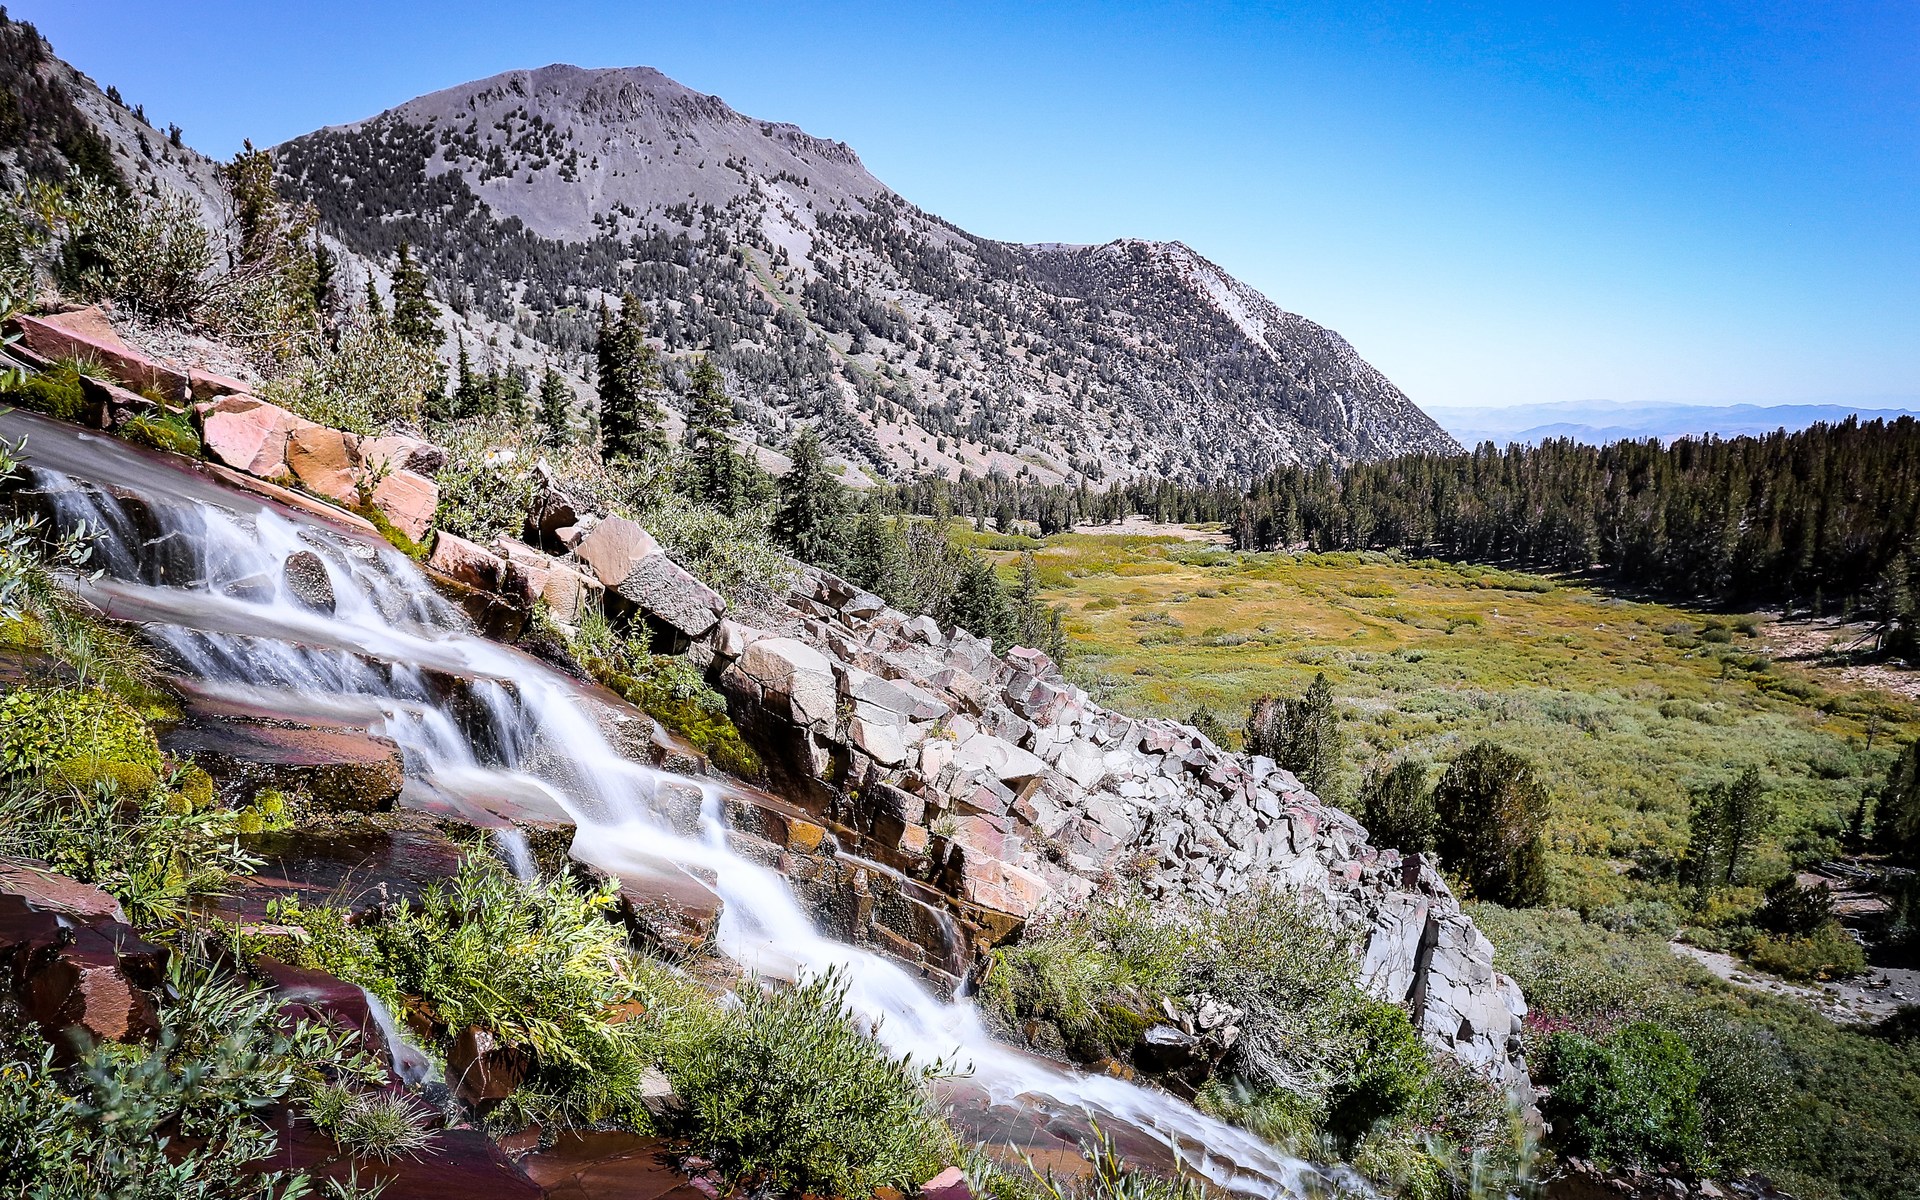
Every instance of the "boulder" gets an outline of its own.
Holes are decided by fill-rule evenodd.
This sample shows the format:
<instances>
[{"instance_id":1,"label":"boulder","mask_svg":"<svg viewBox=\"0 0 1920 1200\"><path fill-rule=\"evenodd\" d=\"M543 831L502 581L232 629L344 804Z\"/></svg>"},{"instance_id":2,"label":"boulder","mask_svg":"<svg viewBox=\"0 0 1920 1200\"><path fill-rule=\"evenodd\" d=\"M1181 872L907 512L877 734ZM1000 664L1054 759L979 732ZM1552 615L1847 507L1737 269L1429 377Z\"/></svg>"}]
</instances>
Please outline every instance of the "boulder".
<instances>
[{"instance_id":1,"label":"boulder","mask_svg":"<svg viewBox=\"0 0 1920 1200\"><path fill-rule=\"evenodd\" d=\"M283 578L287 590L299 603L312 610L330 615L335 611L335 595L324 561L314 551L300 550L289 556L283 564Z\"/></svg>"},{"instance_id":2,"label":"boulder","mask_svg":"<svg viewBox=\"0 0 1920 1200\"><path fill-rule=\"evenodd\" d=\"M233 377L200 368L190 368L187 372L191 397L196 402L208 401L221 396L246 393L250 390L247 384Z\"/></svg>"},{"instance_id":3,"label":"boulder","mask_svg":"<svg viewBox=\"0 0 1920 1200\"><path fill-rule=\"evenodd\" d=\"M300 418L282 408L248 396L236 394L196 406L204 449L212 459L234 469L267 479L284 479L290 475L286 461L287 440Z\"/></svg>"},{"instance_id":4,"label":"boulder","mask_svg":"<svg viewBox=\"0 0 1920 1200\"><path fill-rule=\"evenodd\" d=\"M819 651L791 637L763 638L748 645L728 673L737 672L759 686L764 707L798 725L831 725L835 715L837 696L835 680L829 660Z\"/></svg>"},{"instance_id":5,"label":"boulder","mask_svg":"<svg viewBox=\"0 0 1920 1200\"><path fill-rule=\"evenodd\" d=\"M80 883L50 870L45 864L30 859L0 856L0 892L19 897L35 910L93 921L124 922L124 914L118 901L97 887Z\"/></svg>"},{"instance_id":6,"label":"boulder","mask_svg":"<svg viewBox=\"0 0 1920 1200\"><path fill-rule=\"evenodd\" d=\"M191 395L188 375L125 344L100 308L91 307L63 313L40 316L19 315L12 319L25 348L47 359L70 357L99 364L123 384L135 390L152 390L174 402L184 401Z\"/></svg>"},{"instance_id":7,"label":"boulder","mask_svg":"<svg viewBox=\"0 0 1920 1200\"><path fill-rule=\"evenodd\" d=\"M662 552L657 542L645 528L630 520L615 516L600 522L572 547L574 554L589 566L604 586L616 590L634 571L642 559Z\"/></svg>"},{"instance_id":8,"label":"boulder","mask_svg":"<svg viewBox=\"0 0 1920 1200\"><path fill-rule=\"evenodd\" d=\"M716 625L725 611L725 600L661 552L640 560L633 572L615 589L622 597L689 638L701 638Z\"/></svg>"},{"instance_id":9,"label":"boulder","mask_svg":"<svg viewBox=\"0 0 1920 1200\"><path fill-rule=\"evenodd\" d=\"M499 557L477 544L443 530L435 535L433 550L427 561L428 568L467 587L490 592L498 591L506 584L507 566Z\"/></svg>"},{"instance_id":10,"label":"boulder","mask_svg":"<svg viewBox=\"0 0 1920 1200\"><path fill-rule=\"evenodd\" d=\"M430 476L445 464L446 453L443 449L416 437L403 434L391 434L363 441L360 447L360 462L367 470L410 471Z\"/></svg>"},{"instance_id":11,"label":"boulder","mask_svg":"<svg viewBox=\"0 0 1920 1200\"><path fill-rule=\"evenodd\" d=\"M958 1166L949 1166L921 1185L918 1193L921 1200L972 1200L972 1193L965 1175Z\"/></svg>"},{"instance_id":12,"label":"boulder","mask_svg":"<svg viewBox=\"0 0 1920 1200\"><path fill-rule=\"evenodd\" d=\"M297 423L289 435L286 447L286 466L301 484L316 494L349 507L359 505L361 475L358 451L358 438L351 434L296 418Z\"/></svg>"},{"instance_id":13,"label":"boulder","mask_svg":"<svg viewBox=\"0 0 1920 1200\"><path fill-rule=\"evenodd\" d=\"M433 480L409 470L398 470L388 474L376 484L371 494L371 502L391 524L410 540L417 543L425 540L437 510L439 488Z\"/></svg>"}]
</instances>

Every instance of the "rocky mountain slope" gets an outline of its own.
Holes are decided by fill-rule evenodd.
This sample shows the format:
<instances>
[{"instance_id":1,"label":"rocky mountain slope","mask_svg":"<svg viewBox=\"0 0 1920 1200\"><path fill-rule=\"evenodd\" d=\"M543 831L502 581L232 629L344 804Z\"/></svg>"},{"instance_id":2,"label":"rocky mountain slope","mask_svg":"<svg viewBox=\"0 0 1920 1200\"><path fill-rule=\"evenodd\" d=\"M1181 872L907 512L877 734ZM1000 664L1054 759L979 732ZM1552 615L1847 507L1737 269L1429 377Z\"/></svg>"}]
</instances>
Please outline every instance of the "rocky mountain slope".
<instances>
[{"instance_id":1,"label":"rocky mountain slope","mask_svg":"<svg viewBox=\"0 0 1920 1200\"><path fill-rule=\"evenodd\" d=\"M1280 462L1362 459L1419 449L1453 449L1453 440L1335 333L1279 307L1182 244L1125 240L1102 246L1016 245L979 238L909 204L868 173L853 150L787 125L752 119L649 68L597 70L553 66L501 75L421 97L358 124L320 130L277 148L288 186L319 206L327 229L358 254L385 261L408 241L437 278L448 303L500 359L557 353L578 367L590 351L600 299L629 290L648 304L654 335L670 354L714 349L757 442L778 447L796 420L816 421L842 455L876 479L940 468L1094 482L1147 474L1193 479L1248 475Z\"/></svg>"}]
</instances>

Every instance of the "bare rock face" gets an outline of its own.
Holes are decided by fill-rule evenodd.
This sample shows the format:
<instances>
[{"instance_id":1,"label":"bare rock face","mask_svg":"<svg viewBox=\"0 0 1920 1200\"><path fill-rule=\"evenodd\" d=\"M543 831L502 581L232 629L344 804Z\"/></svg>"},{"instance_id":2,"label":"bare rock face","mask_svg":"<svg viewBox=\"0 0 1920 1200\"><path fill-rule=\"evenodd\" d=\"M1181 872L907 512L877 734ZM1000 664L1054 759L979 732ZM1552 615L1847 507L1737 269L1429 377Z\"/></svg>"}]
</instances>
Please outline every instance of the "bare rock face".
<instances>
[{"instance_id":1,"label":"bare rock face","mask_svg":"<svg viewBox=\"0 0 1920 1200\"><path fill-rule=\"evenodd\" d=\"M229 396L196 405L203 444L211 458L229 467L265 479L278 481L292 478L286 462L287 440L300 419L282 408L248 396Z\"/></svg>"},{"instance_id":2,"label":"bare rock face","mask_svg":"<svg viewBox=\"0 0 1920 1200\"><path fill-rule=\"evenodd\" d=\"M467 587L487 591L501 591L506 578L506 564L497 556L477 544L442 530L436 535L433 551L426 564L429 568Z\"/></svg>"},{"instance_id":3,"label":"bare rock face","mask_svg":"<svg viewBox=\"0 0 1920 1200\"><path fill-rule=\"evenodd\" d=\"M361 474L358 451L358 439L354 435L296 418L297 424L289 435L286 450L286 465L300 483L315 493L348 507L359 504Z\"/></svg>"},{"instance_id":4,"label":"bare rock face","mask_svg":"<svg viewBox=\"0 0 1920 1200\"><path fill-rule=\"evenodd\" d=\"M482 1113L489 1111L510 1096L525 1078L533 1063L531 1054L521 1047L502 1044L490 1032L477 1026L467 1026L456 1034L447 1054L448 1073L456 1096Z\"/></svg>"},{"instance_id":5,"label":"bare rock face","mask_svg":"<svg viewBox=\"0 0 1920 1200\"><path fill-rule=\"evenodd\" d=\"M189 376L125 344L100 308L92 307L38 317L21 314L12 319L26 348L47 359L70 357L99 364L121 383L135 390L151 389L176 404L190 397Z\"/></svg>"},{"instance_id":6,"label":"bare rock face","mask_svg":"<svg viewBox=\"0 0 1920 1200\"><path fill-rule=\"evenodd\" d=\"M672 561L643 527L617 515L598 522L590 533L573 546L573 553L590 566L602 585L643 612L690 639L709 634L725 611L725 603L717 594Z\"/></svg>"},{"instance_id":7,"label":"bare rock face","mask_svg":"<svg viewBox=\"0 0 1920 1200\"><path fill-rule=\"evenodd\" d=\"M371 503L397 529L411 541L419 542L425 539L432 525L438 502L438 486L433 480L410 470L398 470L385 475L371 490Z\"/></svg>"},{"instance_id":8,"label":"bare rock face","mask_svg":"<svg viewBox=\"0 0 1920 1200\"><path fill-rule=\"evenodd\" d=\"M167 952L142 940L120 920L119 906L110 896L24 859L0 859L0 987L8 990L20 1014L37 1025L43 1035L65 1053L74 1051L70 1030L94 1041L127 1041L148 1037L158 1028L148 992L162 982Z\"/></svg>"}]
</instances>

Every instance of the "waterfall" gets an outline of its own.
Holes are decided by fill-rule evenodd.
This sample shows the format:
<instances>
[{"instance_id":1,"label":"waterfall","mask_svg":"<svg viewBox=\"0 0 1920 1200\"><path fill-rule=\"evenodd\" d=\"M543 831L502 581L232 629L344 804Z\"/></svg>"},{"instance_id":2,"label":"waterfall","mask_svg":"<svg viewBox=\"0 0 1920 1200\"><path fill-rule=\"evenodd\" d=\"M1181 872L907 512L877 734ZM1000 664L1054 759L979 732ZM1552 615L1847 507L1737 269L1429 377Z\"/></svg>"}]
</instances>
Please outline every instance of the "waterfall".
<instances>
[{"instance_id":1,"label":"waterfall","mask_svg":"<svg viewBox=\"0 0 1920 1200\"><path fill-rule=\"evenodd\" d=\"M659 771L618 754L580 702L577 685L530 657L476 635L403 554L218 485L190 469L106 438L16 412L0 415L0 437L30 432L29 467L63 527L83 522L100 531L94 562L105 574L80 589L116 618L137 621L192 674L183 684L195 693L270 706L288 715L359 724L400 744L410 786L457 795L483 789L540 797L573 819L575 858L618 874L664 858L711 879L724 904L717 944L741 969L785 981L840 968L852 1009L891 1051L962 1065L990 1104L1076 1112L1159 1141L1217 1186L1260 1196L1305 1196L1366 1189L1346 1171L1329 1174L1160 1091L1039 1061L991 1038L971 1003L940 1001L896 962L820 934L781 875L730 851L723 812L726 784ZM303 604L287 583L286 563L295 553L318 556L333 591L331 614ZM429 672L462 680L487 726L476 739L432 692ZM659 815L657 800L668 791L698 792L702 808L697 837L680 834ZM500 835L502 853L519 873L526 843Z\"/></svg>"}]
</instances>

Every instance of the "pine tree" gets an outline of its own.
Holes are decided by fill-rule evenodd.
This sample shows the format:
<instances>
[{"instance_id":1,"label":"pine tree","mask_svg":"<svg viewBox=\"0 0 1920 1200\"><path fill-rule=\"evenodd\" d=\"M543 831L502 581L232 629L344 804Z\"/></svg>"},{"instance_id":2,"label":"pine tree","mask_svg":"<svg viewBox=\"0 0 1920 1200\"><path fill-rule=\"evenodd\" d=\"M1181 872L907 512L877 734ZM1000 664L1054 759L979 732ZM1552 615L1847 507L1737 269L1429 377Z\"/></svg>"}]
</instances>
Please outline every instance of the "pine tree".
<instances>
[{"instance_id":1,"label":"pine tree","mask_svg":"<svg viewBox=\"0 0 1920 1200\"><path fill-rule=\"evenodd\" d=\"M1911 868L1920 866L1920 740L1908 745L1892 767L1877 800L1874 813L1873 844L1875 849L1890 856L1896 864Z\"/></svg>"},{"instance_id":2,"label":"pine tree","mask_svg":"<svg viewBox=\"0 0 1920 1200\"><path fill-rule=\"evenodd\" d=\"M1018 624L1012 604L992 564L977 555L967 554L951 602L952 621L976 636L992 641L997 651L1005 652L1015 641L1018 634Z\"/></svg>"},{"instance_id":3,"label":"pine tree","mask_svg":"<svg viewBox=\"0 0 1920 1200\"><path fill-rule=\"evenodd\" d=\"M832 566L838 562L845 504L842 485L827 469L824 453L813 429L807 426L798 433L790 450L790 466L778 483L778 504L771 529L776 540L803 562Z\"/></svg>"},{"instance_id":4,"label":"pine tree","mask_svg":"<svg viewBox=\"0 0 1920 1200\"><path fill-rule=\"evenodd\" d=\"M557 448L569 445L573 442L572 412L574 405L574 393L564 377L549 361L545 369L540 386L538 419L544 444Z\"/></svg>"},{"instance_id":5,"label":"pine tree","mask_svg":"<svg viewBox=\"0 0 1920 1200\"><path fill-rule=\"evenodd\" d=\"M494 410L508 417L517 425L526 425L531 418L531 382L525 367L517 363L510 363L505 371L500 374L496 387Z\"/></svg>"},{"instance_id":6,"label":"pine tree","mask_svg":"<svg viewBox=\"0 0 1920 1200\"><path fill-rule=\"evenodd\" d=\"M365 286L365 304L369 320L376 325L386 323L387 316L381 295L371 272L368 273Z\"/></svg>"},{"instance_id":7,"label":"pine tree","mask_svg":"<svg viewBox=\"0 0 1920 1200\"><path fill-rule=\"evenodd\" d=\"M725 391L724 380L709 355L702 355L691 372L688 399L688 423L685 438L691 469L690 489L694 497L731 515L737 512L743 499L743 473L729 434L734 422L732 403Z\"/></svg>"},{"instance_id":8,"label":"pine tree","mask_svg":"<svg viewBox=\"0 0 1920 1200\"><path fill-rule=\"evenodd\" d=\"M1470 748L1452 763L1432 794L1437 823L1436 847L1446 868L1459 876L1471 897L1514 907L1536 906L1546 899L1544 829L1550 806L1548 794L1527 760L1486 741Z\"/></svg>"},{"instance_id":9,"label":"pine tree","mask_svg":"<svg viewBox=\"0 0 1920 1200\"><path fill-rule=\"evenodd\" d=\"M636 297L624 294L618 315L610 314L603 302L600 312L600 328L596 344L600 418L607 456L643 459L666 450L665 417L654 397L661 383L657 355L645 339L645 311Z\"/></svg>"},{"instance_id":10,"label":"pine tree","mask_svg":"<svg viewBox=\"0 0 1920 1200\"><path fill-rule=\"evenodd\" d=\"M1253 704L1243 731L1246 752L1271 758L1281 767L1293 773L1305 787L1327 802L1336 802L1345 743L1330 685L1324 674L1319 672L1305 694L1297 698L1262 697Z\"/></svg>"},{"instance_id":11,"label":"pine tree","mask_svg":"<svg viewBox=\"0 0 1920 1200\"><path fill-rule=\"evenodd\" d=\"M395 333L407 343L421 349L437 351L442 341L435 308L429 296L429 283L426 273L412 257L409 244L403 241L399 246L397 262L392 275L392 323Z\"/></svg>"},{"instance_id":12,"label":"pine tree","mask_svg":"<svg viewBox=\"0 0 1920 1200\"><path fill-rule=\"evenodd\" d=\"M1406 854L1429 853L1435 848L1436 820L1431 796L1426 787L1426 765L1412 760L1403 760L1370 776L1360 795L1360 816L1375 845L1399 850Z\"/></svg>"},{"instance_id":13,"label":"pine tree","mask_svg":"<svg viewBox=\"0 0 1920 1200\"><path fill-rule=\"evenodd\" d=\"M1058 663L1064 660L1066 645L1059 610L1043 601L1034 555L1030 551L1023 553L1019 561L1016 583L1010 597L1015 620L1014 640L1019 644L1042 650Z\"/></svg>"}]
</instances>

